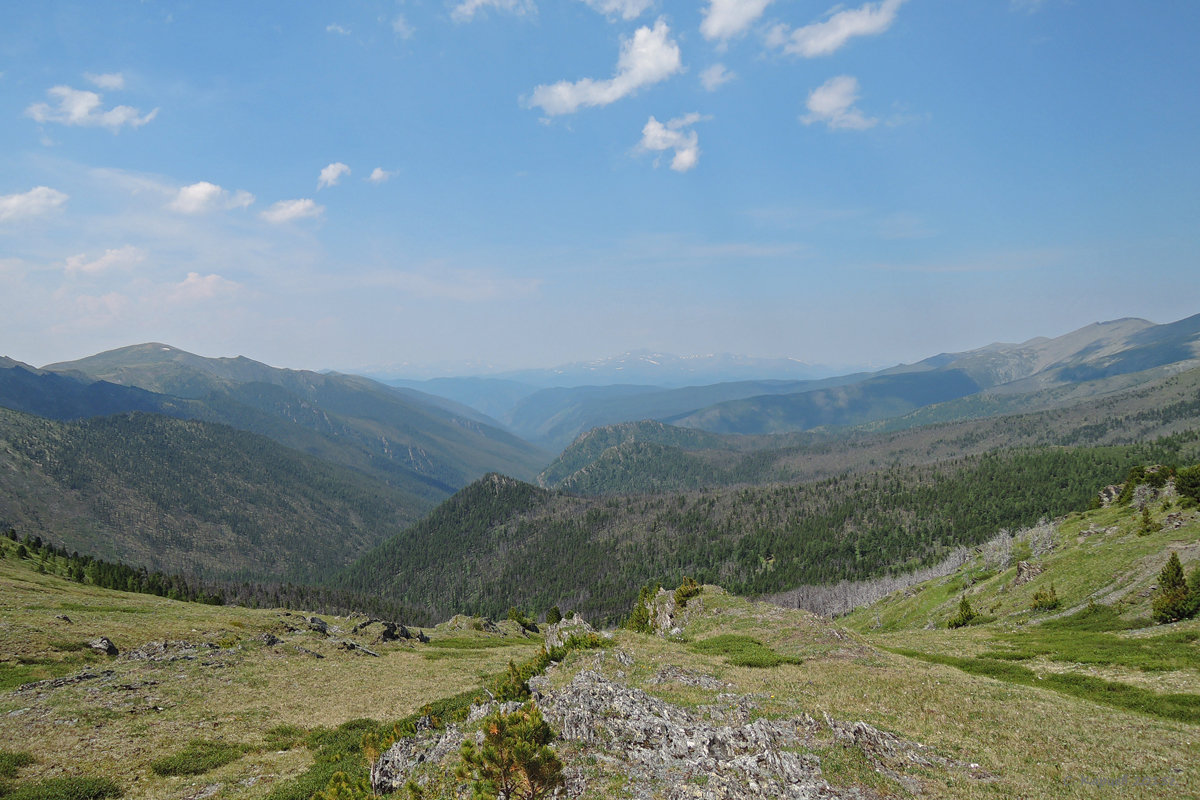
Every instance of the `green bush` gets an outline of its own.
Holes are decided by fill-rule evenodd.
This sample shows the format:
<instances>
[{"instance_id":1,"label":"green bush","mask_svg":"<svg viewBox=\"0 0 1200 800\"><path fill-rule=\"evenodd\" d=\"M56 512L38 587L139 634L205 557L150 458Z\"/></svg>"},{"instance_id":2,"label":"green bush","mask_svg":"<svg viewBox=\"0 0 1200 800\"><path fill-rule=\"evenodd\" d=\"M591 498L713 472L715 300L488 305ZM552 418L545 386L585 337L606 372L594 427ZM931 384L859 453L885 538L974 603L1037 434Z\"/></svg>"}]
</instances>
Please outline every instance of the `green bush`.
<instances>
[{"instance_id":1,"label":"green bush","mask_svg":"<svg viewBox=\"0 0 1200 800\"><path fill-rule=\"evenodd\" d=\"M58 777L20 785L3 796L4 800L102 800L106 798L118 798L123 796L123 790L112 779L87 777Z\"/></svg>"},{"instance_id":2,"label":"green bush","mask_svg":"<svg viewBox=\"0 0 1200 800\"><path fill-rule=\"evenodd\" d=\"M528 704L508 715L498 711L483 720L484 741L478 746L470 739L464 741L461 752L462 762L458 772L460 779L470 781L473 800L501 797L524 800L536 800L547 796L563 783L563 765L549 744L555 736L535 705Z\"/></svg>"},{"instance_id":3,"label":"green bush","mask_svg":"<svg viewBox=\"0 0 1200 800\"><path fill-rule=\"evenodd\" d=\"M675 590L674 597L677 606L681 608L686 607L687 603L689 599L700 594L702 590L702 586L696 582L693 578L685 576L679 587Z\"/></svg>"},{"instance_id":4,"label":"green bush","mask_svg":"<svg viewBox=\"0 0 1200 800\"><path fill-rule=\"evenodd\" d=\"M701 654L723 656L731 664L738 666L765 668L777 667L781 664L801 664L802 659L780 655L754 638L745 635L725 634L696 642L689 645L692 650Z\"/></svg>"},{"instance_id":5,"label":"green bush","mask_svg":"<svg viewBox=\"0 0 1200 800\"><path fill-rule=\"evenodd\" d=\"M1200 464L1177 471L1175 478L1175 487L1179 494L1195 503L1200 502Z\"/></svg>"},{"instance_id":6,"label":"green bush","mask_svg":"<svg viewBox=\"0 0 1200 800\"><path fill-rule=\"evenodd\" d=\"M556 624L562 621L562 612L556 604L548 610L546 616L546 624Z\"/></svg>"},{"instance_id":7,"label":"green bush","mask_svg":"<svg viewBox=\"0 0 1200 800\"><path fill-rule=\"evenodd\" d=\"M965 626L969 624L976 619L978 615L971 606L965 594L961 599L957 613L947 621L948 628L957 628Z\"/></svg>"},{"instance_id":8,"label":"green bush","mask_svg":"<svg viewBox=\"0 0 1200 800\"><path fill-rule=\"evenodd\" d=\"M192 741L182 750L175 754L158 759L151 763L151 769L157 774L165 776L198 775L228 764L240 758L244 753L246 748L239 744L199 739Z\"/></svg>"},{"instance_id":9,"label":"green bush","mask_svg":"<svg viewBox=\"0 0 1200 800\"><path fill-rule=\"evenodd\" d=\"M660 582L644 586L639 592L638 598L629 616L622 627L641 633L652 633L650 605L661 586Z\"/></svg>"},{"instance_id":10,"label":"green bush","mask_svg":"<svg viewBox=\"0 0 1200 800\"><path fill-rule=\"evenodd\" d=\"M1158 587L1152 600L1152 610L1154 621L1161 623L1168 623L1188 618L1195 613L1197 604L1184 577L1182 566L1177 553L1172 552L1166 564L1160 573Z\"/></svg>"},{"instance_id":11,"label":"green bush","mask_svg":"<svg viewBox=\"0 0 1200 800\"><path fill-rule=\"evenodd\" d=\"M1052 583L1048 590L1039 590L1034 593L1032 601L1032 609L1040 611L1052 610L1059 607L1060 601L1056 594L1055 586Z\"/></svg>"}]
</instances>

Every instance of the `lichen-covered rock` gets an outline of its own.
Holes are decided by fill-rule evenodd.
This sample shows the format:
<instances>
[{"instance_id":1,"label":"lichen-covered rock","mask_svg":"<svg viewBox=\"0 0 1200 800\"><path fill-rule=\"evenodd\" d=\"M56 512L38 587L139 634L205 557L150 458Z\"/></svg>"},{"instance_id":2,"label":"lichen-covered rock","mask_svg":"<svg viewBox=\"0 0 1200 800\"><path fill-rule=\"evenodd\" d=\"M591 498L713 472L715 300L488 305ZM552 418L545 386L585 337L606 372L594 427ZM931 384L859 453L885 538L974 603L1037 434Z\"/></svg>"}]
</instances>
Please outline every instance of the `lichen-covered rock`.
<instances>
[{"instance_id":1,"label":"lichen-covered rock","mask_svg":"<svg viewBox=\"0 0 1200 800\"><path fill-rule=\"evenodd\" d=\"M557 623L545 626L545 647L549 649L564 645L572 636L577 635L595 634L596 630L580 616L576 615L568 619L564 619Z\"/></svg>"},{"instance_id":2,"label":"lichen-covered rock","mask_svg":"<svg viewBox=\"0 0 1200 800\"><path fill-rule=\"evenodd\" d=\"M1017 565L1017 571L1012 583L1013 586L1019 586L1032 580L1043 573L1044 569L1042 566L1021 560Z\"/></svg>"},{"instance_id":3,"label":"lichen-covered rock","mask_svg":"<svg viewBox=\"0 0 1200 800\"><path fill-rule=\"evenodd\" d=\"M636 797L648 796L664 787L666 798L696 798L706 800L736 800L766 797L793 799L842 796L821 779L817 758L790 751L804 741L802 730L795 722L760 719L743 726L712 725L675 706L636 689L616 683L591 670L581 670L568 685L557 691L544 686L538 704L544 716L561 738L613 754L622 764Z\"/></svg>"},{"instance_id":4,"label":"lichen-covered rock","mask_svg":"<svg viewBox=\"0 0 1200 800\"><path fill-rule=\"evenodd\" d=\"M110 656L115 656L119 654L119 650L108 637L102 636L89 642L88 645L91 649L99 653Z\"/></svg>"},{"instance_id":5,"label":"lichen-covered rock","mask_svg":"<svg viewBox=\"0 0 1200 800\"><path fill-rule=\"evenodd\" d=\"M394 792L403 788L411 778L421 787L428 781L428 775L419 768L428 765L439 765L458 752L463 742L463 734L458 725L449 725L443 732L420 730L417 736L399 739L372 765L370 773L371 784L375 792L380 794ZM419 724L418 729L426 727Z\"/></svg>"}]
</instances>

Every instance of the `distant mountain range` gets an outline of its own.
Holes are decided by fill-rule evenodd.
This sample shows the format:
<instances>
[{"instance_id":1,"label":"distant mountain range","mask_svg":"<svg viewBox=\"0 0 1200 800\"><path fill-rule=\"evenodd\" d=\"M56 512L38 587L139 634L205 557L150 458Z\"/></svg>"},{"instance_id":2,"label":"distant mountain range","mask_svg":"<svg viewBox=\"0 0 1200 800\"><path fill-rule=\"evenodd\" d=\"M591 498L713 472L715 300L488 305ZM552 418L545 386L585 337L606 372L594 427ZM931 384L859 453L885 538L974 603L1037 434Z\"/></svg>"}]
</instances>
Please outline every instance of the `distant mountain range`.
<instances>
[{"instance_id":1,"label":"distant mountain range","mask_svg":"<svg viewBox=\"0 0 1200 800\"><path fill-rule=\"evenodd\" d=\"M444 396L489 415L523 438L552 451L560 451L581 434L596 427L647 419L718 433L757 435L859 425L903 416L922 409L962 399L1029 395L1035 404L1037 393L1051 388L1085 384L1100 393L1200 365L1199 315L1161 326L1141 319L1125 319L1090 325L1061 337L1032 339L1018 344L998 343L964 353L943 353L912 364L830 377L782 380L763 377L682 387L629 381L652 373L643 369L650 356L605 361L592 372L586 365L560 369L563 384L592 377L595 384L541 388L516 378L450 378L403 384ZM996 402L1009 412L1033 409L1011 400ZM756 360L734 361L748 370ZM628 370L611 368L626 363Z\"/></svg>"}]
</instances>

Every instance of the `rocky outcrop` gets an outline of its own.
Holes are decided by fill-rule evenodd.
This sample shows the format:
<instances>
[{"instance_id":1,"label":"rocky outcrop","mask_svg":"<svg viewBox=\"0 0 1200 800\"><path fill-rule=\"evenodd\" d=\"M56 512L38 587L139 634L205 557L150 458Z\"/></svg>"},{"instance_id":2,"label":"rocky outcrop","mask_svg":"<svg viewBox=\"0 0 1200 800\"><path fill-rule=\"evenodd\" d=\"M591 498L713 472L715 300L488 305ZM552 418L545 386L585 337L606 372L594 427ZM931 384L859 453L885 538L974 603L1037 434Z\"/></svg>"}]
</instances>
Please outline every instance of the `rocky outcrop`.
<instances>
[{"instance_id":1,"label":"rocky outcrop","mask_svg":"<svg viewBox=\"0 0 1200 800\"><path fill-rule=\"evenodd\" d=\"M696 798L700 800L735 800L766 797L793 799L842 796L821 779L818 759L788 750L805 742L804 730L793 721L759 719L743 726L713 725L680 708L638 690L615 682L592 670L583 670L564 688L551 691L546 681L530 681L542 713L562 739L610 753L623 763L623 770L636 797ZM571 786L568 793L573 797L581 787Z\"/></svg>"},{"instance_id":2,"label":"rocky outcrop","mask_svg":"<svg viewBox=\"0 0 1200 800\"><path fill-rule=\"evenodd\" d=\"M88 646L94 651L104 655L115 656L119 654L119 650L108 637L101 636L89 642Z\"/></svg>"},{"instance_id":3,"label":"rocky outcrop","mask_svg":"<svg viewBox=\"0 0 1200 800\"><path fill-rule=\"evenodd\" d=\"M419 723L417 736L398 739L375 763L370 770L370 779L374 791L381 794L399 791L411 780L423 787L428 780L428 771L421 771L422 766L443 764L452 754L457 754L463 742L464 735L458 725L449 725L442 731L431 730L430 720L424 716Z\"/></svg>"},{"instance_id":4,"label":"rocky outcrop","mask_svg":"<svg viewBox=\"0 0 1200 800\"><path fill-rule=\"evenodd\" d=\"M1017 586L1022 585L1032 580L1043 573L1044 569L1042 566L1026 561L1020 561L1017 565L1017 569L1016 574L1012 582L1012 586Z\"/></svg>"},{"instance_id":5,"label":"rocky outcrop","mask_svg":"<svg viewBox=\"0 0 1200 800\"><path fill-rule=\"evenodd\" d=\"M563 646L572 636L579 635L595 634L596 630L580 616L576 615L568 619L564 619L557 623L546 625L545 630L545 639L544 644L547 649Z\"/></svg>"}]
</instances>

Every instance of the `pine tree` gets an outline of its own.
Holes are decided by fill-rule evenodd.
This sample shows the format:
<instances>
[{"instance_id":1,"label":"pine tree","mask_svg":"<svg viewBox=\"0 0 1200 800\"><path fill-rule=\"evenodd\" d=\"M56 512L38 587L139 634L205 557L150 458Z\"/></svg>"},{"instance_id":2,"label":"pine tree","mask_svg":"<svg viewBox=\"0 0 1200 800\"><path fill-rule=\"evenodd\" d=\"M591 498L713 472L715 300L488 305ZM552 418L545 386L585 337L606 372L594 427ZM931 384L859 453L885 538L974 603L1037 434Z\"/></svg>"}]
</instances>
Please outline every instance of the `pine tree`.
<instances>
[{"instance_id":1,"label":"pine tree","mask_svg":"<svg viewBox=\"0 0 1200 800\"><path fill-rule=\"evenodd\" d=\"M1183 619L1189 616L1190 602L1188 587L1185 581L1182 566L1177 553L1173 552L1159 575L1159 585L1152 602L1152 614L1156 622L1167 623Z\"/></svg>"}]
</instances>

